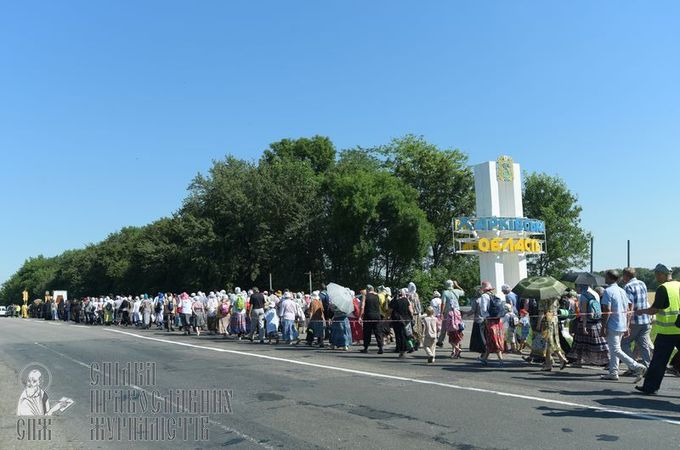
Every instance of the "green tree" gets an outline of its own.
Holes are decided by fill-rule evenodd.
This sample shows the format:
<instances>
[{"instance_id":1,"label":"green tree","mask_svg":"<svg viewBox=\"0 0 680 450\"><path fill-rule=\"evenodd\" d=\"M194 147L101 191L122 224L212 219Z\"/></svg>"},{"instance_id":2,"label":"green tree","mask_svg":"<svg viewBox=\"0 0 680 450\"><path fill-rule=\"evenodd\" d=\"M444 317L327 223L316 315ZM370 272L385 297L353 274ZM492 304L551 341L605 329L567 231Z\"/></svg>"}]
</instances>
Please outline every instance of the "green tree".
<instances>
[{"instance_id":1,"label":"green tree","mask_svg":"<svg viewBox=\"0 0 680 450\"><path fill-rule=\"evenodd\" d=\"M286 139L270 144L269 149L265 150L263 155L263 159L269 162L279 159L290 159L302 161L308 161L315 172L325 172L333 165L336 155L336 150L331 140L327 137L317 135L311 138Z\"/></svg>"},{"instance_id":2,"label":"green tree","mask_svg":"<svg viewBox=\"0 0 680 450\"><path fill-rule=\"evenodd\" d=\"M589 254L589 245L590 235L582 228L580 215L582 211L577 198L569 189L562 178L541 173L532 173L525 176L523 190L524 213L528 217L543 220L546 226L547 253L543 255L530 257L528 263L530 273L537 275L550 275L559 277L570 269L576 267L582 267L586 264Z\"/></svg>"},{"instance_id":3,"label":"green tree","mask_svg":"<svg viewBox=\"0 0 680 450\"><path fill-rule=\"evenodd\" d=\"M347 159L341 158L336 171L327 178L325 190L327 197L327 228L326 249L331 267L330 274L337 280L351 285L360 286L368 280L388 283L403 282L406 276L419 267L433 236L433 230L417 202L417 192L386 170L380 168L371 157L359 151L349 153Z\"/></svg>"},{"instance_id":4,"label":"green tree","mask_svg":"<svg viewBox=\"0 0 680 450\"><path fill-rule=\"evenodd\" d=\"M454 255L453 251L451 223L454 217L473 214L475 202L473 173L468 166L468 156L457 149L441 149L419 136L408 135L394 140L389 145L378 148L375 152L386 157L385 165L398 177L417 191L419 208L424 211L429 222L434 226L435 234L430 253L432 267L436 267L447 263Z\"/></svg>"}]
</instances>

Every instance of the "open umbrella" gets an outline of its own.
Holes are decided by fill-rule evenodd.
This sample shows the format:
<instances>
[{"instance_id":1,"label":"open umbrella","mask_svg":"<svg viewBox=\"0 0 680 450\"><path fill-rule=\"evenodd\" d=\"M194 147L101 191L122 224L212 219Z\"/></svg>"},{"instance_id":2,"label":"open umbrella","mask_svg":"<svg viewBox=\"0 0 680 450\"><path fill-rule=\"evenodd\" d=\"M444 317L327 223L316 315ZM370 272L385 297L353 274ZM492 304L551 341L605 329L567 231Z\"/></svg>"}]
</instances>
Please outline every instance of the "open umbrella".
<instances>
[{"instance_id":1,"label":"open umbrella","mask_svg":"<svg viewBox=\"0 0 680 450\"><path fill-rule=\"evenodd\" d=\"M327 292L329 296L330 302L332 304L338 309L346 314L348 314L354 310L353 298L351 294L348 289L335 283L329 283L327 286Z\"/></svg>"},{"instance_id":2,"label":"open umbrella","mask_svg":"<svg viewBox=\"0 0 680 450\"><path fill-rule=\"evenodd\" d=\"M601 286L605 284L605 281L603 277L599 275L587 272L571 272L562 277L562 281L572 282L575 284L579 284L593 286Z\"/></svg>"},{"instance_id":3,"label":"open umbrella","mask_svg":"<svg viewBox=\"0 0 680 450\"><path fill-rule=\"evenodd\" d=\"M567 288L564 284L552 277L548 276L546 277L538 276L536 277L529 277L522 280L513 288L513 292L522 298L529 298L538 300L542 300L554 298L559 298L561 295Z\"/></svg>"}]
</instances>

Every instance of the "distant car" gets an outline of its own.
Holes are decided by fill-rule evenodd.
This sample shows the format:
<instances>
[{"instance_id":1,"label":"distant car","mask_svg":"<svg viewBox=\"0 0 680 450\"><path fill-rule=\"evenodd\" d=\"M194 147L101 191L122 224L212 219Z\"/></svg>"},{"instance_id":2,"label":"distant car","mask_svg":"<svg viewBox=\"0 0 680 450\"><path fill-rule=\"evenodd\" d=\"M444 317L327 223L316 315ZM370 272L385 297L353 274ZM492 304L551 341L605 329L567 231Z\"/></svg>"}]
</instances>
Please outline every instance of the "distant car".
<instances>
[{"instance_id":1,"label":"distant car","mask_svg":"<svg viewBox=\"0 0 680 450\"><path fill-rule=\"evenodd\" d=\"M6 317L7 315L7 310L5 306L0 306L0 316L2 317Z\"/></svg>"}]
</instances>

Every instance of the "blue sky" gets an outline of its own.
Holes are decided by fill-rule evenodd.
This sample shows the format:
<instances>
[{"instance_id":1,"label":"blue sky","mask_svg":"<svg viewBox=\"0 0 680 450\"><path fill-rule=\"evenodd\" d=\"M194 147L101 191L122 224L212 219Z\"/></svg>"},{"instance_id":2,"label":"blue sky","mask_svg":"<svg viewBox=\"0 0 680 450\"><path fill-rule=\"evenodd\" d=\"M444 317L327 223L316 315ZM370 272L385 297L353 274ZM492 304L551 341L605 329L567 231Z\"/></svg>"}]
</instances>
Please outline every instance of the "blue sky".
<instances>
[{"instance_id":1,"label":"blue sky","mask_svg":"<svg viewBox=\"0 0 680 450\"><path fill-rule=\"evenodd\" d=\"M269 143L285 137L327 135L341 148L378 145L408 133L420 134L440 146L461 148L475 164L507 153L528 170L563 176L584 207L583 225L595 235L595 269L625 265L625 239L632 239L634 266L680 265L677 204L680 137L680 5L676 2L396 2L332 2L122 1L113 2L41 1L4 2L0 4L0 160L2 191L0 198L0 283L17 270L27 256L52 255L99 240L126 225L143 225L178 209L191 179L227 153L256 160Z\"/></svg>"}]
</instances>

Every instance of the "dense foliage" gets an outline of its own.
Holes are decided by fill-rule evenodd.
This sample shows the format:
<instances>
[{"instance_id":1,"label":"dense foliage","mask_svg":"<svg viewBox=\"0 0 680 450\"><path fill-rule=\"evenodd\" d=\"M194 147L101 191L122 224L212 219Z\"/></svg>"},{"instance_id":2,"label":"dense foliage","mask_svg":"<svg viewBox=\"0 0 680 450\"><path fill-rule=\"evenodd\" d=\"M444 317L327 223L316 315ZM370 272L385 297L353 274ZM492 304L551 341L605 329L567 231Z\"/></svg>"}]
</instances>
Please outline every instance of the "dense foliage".
<instances>
[{"instance_id":1,"label":"dense foliage","mask_svg":"<svg viewBox=\"0 0 680 450\"><path fill-rule=\"evenodd\" d=\"M50 258L32 257L0 288L0 303L19 302L23 290L28 288L31 298L41 298L46 290L65 289L73 296L169 291L227 289L235 287L268 286L270 273L276 288L307 289L310 271L316 288L321 281L334 281L357 288L368 282L396 287L414 280L426 297L449 277L457 279L468 288L480 283L476 258L457 255L452 252L451 217L474 214L474 183L467 155L458 150L441 149L417 136L406 136L387 145L369 149L357 148L338 153L329 138L317 136L295 140L287 139L271 144L257 163L230 157L214 162L207 174L198 175L189 186L187 197L173 217L162 218L146 226L124 228L100 242ZM588 235L579 227L580 208L562 180L543 175L528 175L524 194L526 214L548 222L550 256L536 261L533 267L538 273L556 274L582 262Z\"/></svg>"}]
</instances>

